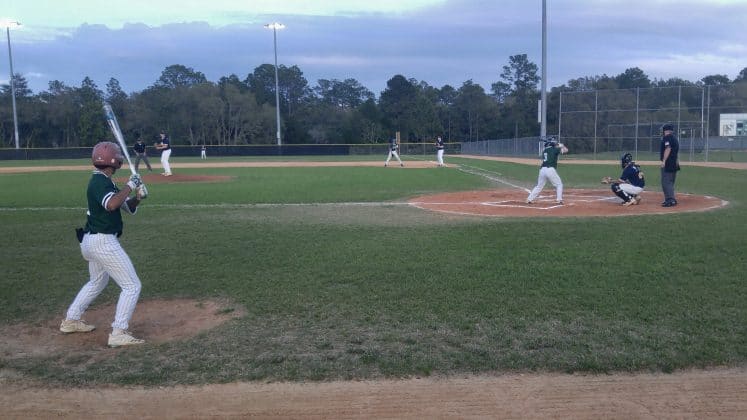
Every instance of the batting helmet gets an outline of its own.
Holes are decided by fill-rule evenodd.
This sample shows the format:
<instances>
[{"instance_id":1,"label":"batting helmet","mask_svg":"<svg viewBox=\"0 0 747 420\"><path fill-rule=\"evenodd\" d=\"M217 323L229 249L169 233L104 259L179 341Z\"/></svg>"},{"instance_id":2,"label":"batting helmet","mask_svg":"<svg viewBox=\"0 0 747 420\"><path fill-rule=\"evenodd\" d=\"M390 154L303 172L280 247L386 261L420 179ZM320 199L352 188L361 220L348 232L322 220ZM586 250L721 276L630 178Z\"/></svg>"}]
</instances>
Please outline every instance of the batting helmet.
<instances>
[{"instance_id":1,"label":"batting helmet","mask_svg":"<svg viewBox=\"0 0 747 420\"><path fill-rule=\"evenodd\" d=\"M95 167L101 169L108 167L112 167L118 169L122 167L124 157L119 146L113 142L105 141L95 145L92 152L92 162Z\"/></svg>"},{"instance_id":2,"label":"batting helmet","mask_svg":"<svg viewBox=\"0 0 747 420\"><path fill-rule=\"evenodd\" d=\"M547 147L554 147L558 145L558 143L557 139L553 136L549 137L548 136L545 140L544 146Z\"/></svg>"},{"instance_id":3,"label":"batting helmet","mask_svg":"<svg viewBox=\"0 0 747 420\"><path fill-rule=\"evenodd\" d=\"M661 126L662 133L664 133L666 131L674 131L674 125L670 123L667 123Z\"/></svg>"},{"instance_id":4,"label":"batting helmet","mask_svg":"<svg viewBox=\"0 0 747 420\"><path fill-rule=\"evenodd\" d=\"M621 156L621 167L624 168L633 161L633 157L630 153L626 153Z\"/></svg>"}]
</instances>

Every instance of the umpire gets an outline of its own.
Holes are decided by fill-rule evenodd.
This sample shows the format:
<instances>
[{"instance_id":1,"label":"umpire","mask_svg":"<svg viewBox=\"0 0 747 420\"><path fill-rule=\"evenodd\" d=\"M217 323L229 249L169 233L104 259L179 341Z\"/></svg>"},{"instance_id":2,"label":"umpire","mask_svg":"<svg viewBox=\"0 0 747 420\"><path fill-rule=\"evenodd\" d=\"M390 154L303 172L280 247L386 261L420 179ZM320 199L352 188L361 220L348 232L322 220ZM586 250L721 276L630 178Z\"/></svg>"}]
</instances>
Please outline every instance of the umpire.
<instances>
[{"instance_id":1,"label":"umpire","mask_svg":"<svg viewBox=\"0 0 747 420\"><path fill-rule=\"evenodd\" d=\"M133 149L136 155L134 164L135 172L139 173L138 169L141 158L147 166L148 170L152 172L152 168L149 162L146 149L146 143L139 136L136 142L133 147Z\"/></svg>"},{"instance_id":2,"label":"umpire","mask_svg":"<svg viewBox=\"0 0 747 420\"><path fill-rule=\"evenodd\" d=\"M677 172L681 169L678 160L679 144L678 140L674 133L674 128L673 124L667 123L662 126L662 138L660 148L661 174L661 182L664 198L663 207L672 207L677 205L677 201L675 197L675 184Z\"/></svg>"}]
</instances>

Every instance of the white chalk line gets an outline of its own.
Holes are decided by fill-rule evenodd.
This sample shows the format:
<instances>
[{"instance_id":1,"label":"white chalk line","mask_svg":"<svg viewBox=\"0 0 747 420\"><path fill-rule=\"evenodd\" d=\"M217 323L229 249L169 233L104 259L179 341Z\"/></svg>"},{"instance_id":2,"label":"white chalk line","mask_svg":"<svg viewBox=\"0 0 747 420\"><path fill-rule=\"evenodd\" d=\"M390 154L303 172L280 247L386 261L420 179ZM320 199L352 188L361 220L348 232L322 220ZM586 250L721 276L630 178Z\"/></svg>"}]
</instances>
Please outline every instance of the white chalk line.
<instances>
[{"instance_id":1,"label":"white chalk line","mask_svg":"<svg viewBox=\"0 0 747 420\"><path fill-rule=\"evenodd\" d=\"M376 207L409 206L410 202L337 202L327 203L320 202L316 203L226 203L204 204L148 204L146 208L174 209L209 209L213 208L222 209L241 209L264 208L293 207ZM65 211L65 210L86 212L86 208L80 207L19 207L15 208L5 207L0 207L0 212L37 211Z\"/></svg>"},{"instance_id":2,"label":"white chalk line","mask_svg":"<svg viewBox=\"0 0 747 420\"><path fill-rule=\"evenodd\" d=\"M503 175L501 173L467 165L460 165L459 170L470 174L484 177L492 181L500 183L525 192L528 194L532 191L522 186L520 186L512 183L504 179L499 177ZM491 174L497 175L498 176L489 175Z\"/></svg>"}]
</instances>

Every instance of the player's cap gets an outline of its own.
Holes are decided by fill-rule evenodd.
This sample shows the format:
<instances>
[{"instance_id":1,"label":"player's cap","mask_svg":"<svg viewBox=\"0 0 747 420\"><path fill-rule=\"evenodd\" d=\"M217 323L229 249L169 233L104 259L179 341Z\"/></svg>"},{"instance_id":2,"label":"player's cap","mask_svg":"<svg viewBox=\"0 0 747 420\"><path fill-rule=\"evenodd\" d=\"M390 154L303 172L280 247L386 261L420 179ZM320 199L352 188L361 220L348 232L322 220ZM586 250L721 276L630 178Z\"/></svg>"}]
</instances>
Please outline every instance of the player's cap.
<instances>
[{"instance_id":1,"label":"player's cap","mask_svg":"<svg viewBox=\"0 0 747 420\"><path fill-rule=\"evenodd\" d=\"M664 131L674 131L674 125L670 123L665 123L667 124L662 125L661 130Z\"/></svg>"}]
</instances>

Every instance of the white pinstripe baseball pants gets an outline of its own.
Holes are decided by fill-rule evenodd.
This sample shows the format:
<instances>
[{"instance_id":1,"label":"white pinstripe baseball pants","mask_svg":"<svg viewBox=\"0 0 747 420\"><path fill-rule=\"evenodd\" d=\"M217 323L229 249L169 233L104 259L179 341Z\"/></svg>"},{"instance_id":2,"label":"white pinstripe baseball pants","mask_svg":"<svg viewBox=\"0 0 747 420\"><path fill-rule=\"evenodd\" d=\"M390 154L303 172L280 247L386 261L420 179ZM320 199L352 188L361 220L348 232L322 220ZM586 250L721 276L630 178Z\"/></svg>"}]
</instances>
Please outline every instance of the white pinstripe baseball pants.
<instances>
[{"instance_id":1,"label":"white pinstripe baseball pants","mask_svg":"<svg viewBox=\"0 0 747 420\"><path fill-rule=\"evenodd\" d=\"M81 252L83 256L89 263L90 280L83 286L67 311L67 319L76 320L80 319L85 311L97 296L101 293L108 283L110 276L122 288L117 304L114 322L112 324L112 328L127 330L129 322L134 312L141 289L141 283L130 259L120 244L115 234L85 234L81 245Z\"/></svg>"}]
</instances>

